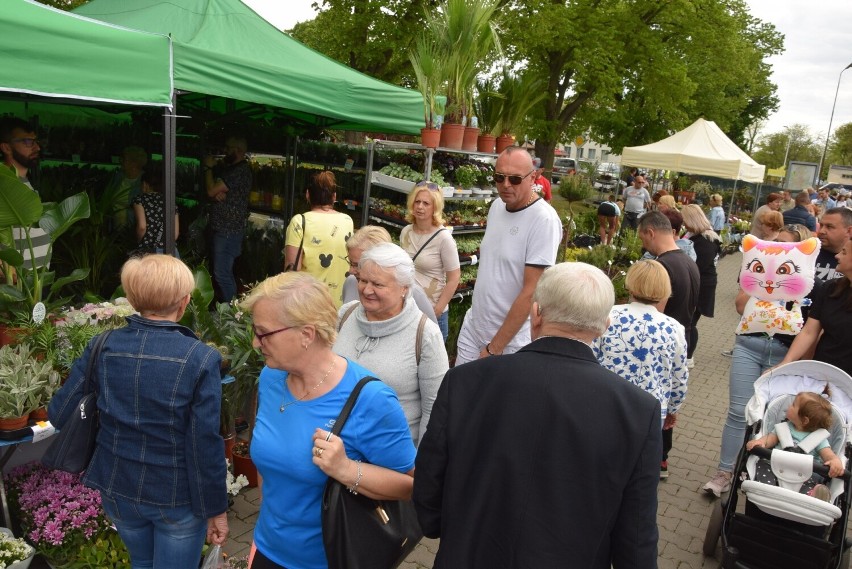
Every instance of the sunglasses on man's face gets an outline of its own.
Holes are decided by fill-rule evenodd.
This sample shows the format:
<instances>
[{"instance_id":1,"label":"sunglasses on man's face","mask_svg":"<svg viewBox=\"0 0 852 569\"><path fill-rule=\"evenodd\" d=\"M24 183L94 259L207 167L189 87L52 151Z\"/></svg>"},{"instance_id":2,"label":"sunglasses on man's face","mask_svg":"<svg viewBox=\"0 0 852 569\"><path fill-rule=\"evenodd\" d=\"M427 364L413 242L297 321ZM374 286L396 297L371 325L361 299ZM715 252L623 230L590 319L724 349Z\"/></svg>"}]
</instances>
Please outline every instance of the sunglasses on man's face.
<instances>
[{"instance_id":1,"label":"sunglasses on man's face","mask_svg":"<svg viewBox=\"0 0 852 569\"><path fill-rule=\"evenodd\" d=\"M520 184L523 180L535 171L535 168L523 176L517 175L508 175L501 173L493 173L493 181L498 184L503 183L507 178L511 185L515 186Z\"/></svg>"}]
</instances>

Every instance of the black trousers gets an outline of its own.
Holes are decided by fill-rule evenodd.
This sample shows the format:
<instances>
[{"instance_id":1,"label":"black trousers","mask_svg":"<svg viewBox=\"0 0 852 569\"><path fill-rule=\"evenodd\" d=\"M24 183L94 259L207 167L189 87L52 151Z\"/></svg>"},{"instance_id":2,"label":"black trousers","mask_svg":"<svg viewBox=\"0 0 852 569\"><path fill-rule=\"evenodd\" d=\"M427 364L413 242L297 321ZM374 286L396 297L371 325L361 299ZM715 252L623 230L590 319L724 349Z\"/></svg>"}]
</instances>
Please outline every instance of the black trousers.
<instances>
[{"instance_id":1,"label":"black trousers","mask_svg":"<svg viewBox=\"0 0 852 569\"><path fill-rule=\"evenodd\" d=\"M249 569L285 569L287 568L274 562L265 556L257 549L253 561Z\"/></svg>"}]
</instances>

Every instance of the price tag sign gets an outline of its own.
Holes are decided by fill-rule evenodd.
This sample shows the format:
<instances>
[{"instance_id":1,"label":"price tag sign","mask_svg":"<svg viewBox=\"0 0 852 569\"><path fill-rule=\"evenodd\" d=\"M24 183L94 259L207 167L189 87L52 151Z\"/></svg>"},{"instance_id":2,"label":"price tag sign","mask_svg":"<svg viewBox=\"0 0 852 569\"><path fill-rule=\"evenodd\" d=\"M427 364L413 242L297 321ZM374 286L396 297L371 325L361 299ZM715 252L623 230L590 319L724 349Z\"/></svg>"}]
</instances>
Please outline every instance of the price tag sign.
<instances>
[{"instance_id":1,"label":"price tag sign","mask_svg":"<svg viewBox=\"0 0 852 569\"><path fill-rule=\"evenodd\" d=\"M56 430L49 421L40 421L31 427L33 434L33 443L35 443L53 436L56 432Z\"/></svg>"},{"instance_id":2,"label":"price tag sign","mask_svg":"<svg viewBox=\"0 0 852 569\"><path fill-rule=\"evenodd\" d=\"M35 324L39 324L43 321L46 315L46 308L43 302L38 302L33 308L32 314L32 318Z\"/></svg>"}]
</instances>

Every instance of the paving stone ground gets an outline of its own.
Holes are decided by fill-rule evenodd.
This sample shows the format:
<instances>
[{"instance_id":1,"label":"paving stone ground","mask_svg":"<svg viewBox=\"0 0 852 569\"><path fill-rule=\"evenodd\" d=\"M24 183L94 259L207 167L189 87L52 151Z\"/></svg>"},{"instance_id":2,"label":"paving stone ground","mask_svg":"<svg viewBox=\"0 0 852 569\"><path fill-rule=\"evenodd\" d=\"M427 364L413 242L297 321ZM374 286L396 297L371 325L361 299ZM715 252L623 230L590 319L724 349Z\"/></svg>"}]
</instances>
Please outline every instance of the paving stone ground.
<instances>
[{"instance_id":1,"label":"paving stone ground","mask_svg":"<svg viewBox=\"0 0 852 569\"><path fill-rule=\"evenodd\" d=\"M706 558L701 553L705 532L714 503L698 490L715 472L717 467L721 432L727 410L730 358L721 355L721 351L732 347L734 330L739 318L734 309L734 300L737 288L736 279L742 257L738 253L721 259L718 266L719 280L716 295L715 318L702 318L698 324L700 338L695 356L696 365L690 374L687 400L680 414L674 437L674 446L669 459L670 477L659 485L658 527L660 532L658 565L660 569L715 569L720 566L716 558ZM225 550L236 555L246 555L250 546L260 500L259 492L255 489L242 492L236 499L229 516L232 536ZM438 540L424 539L401 567L405 569L431 569L438 547Z\"/></svg>"}]
</instances>

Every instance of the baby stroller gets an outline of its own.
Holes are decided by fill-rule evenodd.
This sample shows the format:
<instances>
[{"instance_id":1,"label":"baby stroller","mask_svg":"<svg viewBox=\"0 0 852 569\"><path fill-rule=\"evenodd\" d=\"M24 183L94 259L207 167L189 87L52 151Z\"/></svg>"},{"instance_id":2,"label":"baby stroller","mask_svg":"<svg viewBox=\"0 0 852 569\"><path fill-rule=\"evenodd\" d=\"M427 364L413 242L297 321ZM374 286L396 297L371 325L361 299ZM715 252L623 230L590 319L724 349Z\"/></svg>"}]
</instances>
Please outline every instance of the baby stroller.
<instances>
[{"instance_id":1,"label":"baby stroller","mask_svg":"<svg viewBox=\"0 0 852 569\"><path fill-rule=\"evenodd\" d=\"M713 556L721 535L723 556L721 567L725 569L775 569L779 568L802 569L849 568L849 548L845 539L849 509L850 476L847 464L852 452L852 446L848 440L852 409L852 378L840 369L825 363L813 361L798 361L783 365L761 376L754 385L755 393L746 407L746 438L738 456L728 500L717 502L707 529L703 550L705 556ZM784 420L786 411L797 393L805 391L820 393L830 384L833 421L827 441L846 467L843 477L831 479L821 461L806 453L756 447L746 451L745 442L771 432L775 424ZM824 476L832 498L827 502L798 492L800 485L814 473ZM754 481L758 458L765 458L771 462L773 474L778 478L778 487ZM745 500L743 512L736 511L741 492Z\"/></svg>"}]
</instances>

